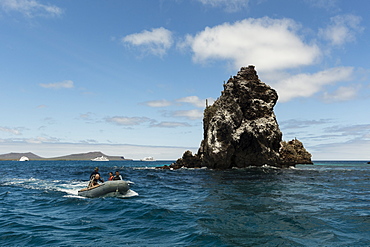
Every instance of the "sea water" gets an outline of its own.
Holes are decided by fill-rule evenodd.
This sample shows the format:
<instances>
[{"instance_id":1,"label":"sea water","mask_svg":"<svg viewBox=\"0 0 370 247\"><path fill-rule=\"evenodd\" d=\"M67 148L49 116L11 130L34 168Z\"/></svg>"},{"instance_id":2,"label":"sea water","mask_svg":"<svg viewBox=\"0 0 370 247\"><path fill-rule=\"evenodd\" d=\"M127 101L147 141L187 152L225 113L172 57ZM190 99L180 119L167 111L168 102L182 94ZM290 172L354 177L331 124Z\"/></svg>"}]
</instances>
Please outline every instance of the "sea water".
<instances>
[{"instance_id":1,"label":"sea water","mask_svg":"<svg viewBox=\"0 0 370 247\"><path fill-rule=\"evenodd\" d=\"M0 161L0 246L370 246L370 166L363 162L315 162L315 165L299 165L293 169L258 168L236 169L225 171L202 169L163 170L155 168L172 162L111 161L107 162L75 161L31 161L27 162L7 161ZM120 198L80 198L77 193L80 189L86 187L89 175L97 165L101 174L106 180L110 171L119 170L125 179L132 182L130 192Z\"/></svg>"}]
</instances>

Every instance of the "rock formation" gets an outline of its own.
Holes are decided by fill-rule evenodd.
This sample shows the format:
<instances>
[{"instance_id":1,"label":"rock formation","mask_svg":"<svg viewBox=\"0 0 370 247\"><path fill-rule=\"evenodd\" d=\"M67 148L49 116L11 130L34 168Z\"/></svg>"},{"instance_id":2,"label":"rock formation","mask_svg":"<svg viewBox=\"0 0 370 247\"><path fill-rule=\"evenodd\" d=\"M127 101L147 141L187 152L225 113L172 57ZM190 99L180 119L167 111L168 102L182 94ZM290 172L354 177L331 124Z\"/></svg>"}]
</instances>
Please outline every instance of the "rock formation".
<instances>
[{"instance_id":1,"label":"rock formation","mask_svg":"<svg viewBox=\"0 0 370 247\"><path fill-rule=\"evenodd\" d=\"M280 155L281 164L285 166L289 166L297 164L313 164L311 160L312 155L304 148L303 143L296 139L294 139L288 142L283 141L281 142Z\"/></svg>"},{"instance_id":2,"label":"rock formation","mask_svg":"<svg viewBox=\"0 0 370 247\"><path fill-rule=\"evenodd\" d=\"M193 156L190 151L187 151L182 158L172 165L172 169L181 166L203 166L214 169L229 169L233 167L243 168L243 167L268 165L272 166L283 167L296 164L303 159L308 164L311 157L307 151L303 152L303 145L297 139L292 146L285 143L281 149L282 134L279 128L273 109L278 99L277 92L269 86L259 80L258 76L253 66L248 67L242 67L236 76L230 78L225 85L221 95L211 106L207 106L204 112L203 126L204 132L204 136L197 154ZM283 161L280 157L280 151L283 151ZM192 161L188 165L186 161Z\"/></svg>"},{"instance_id":3,"label":"rock formation","mask_svg":"<svg viewBox=\"0 0 370 247\"><path fill-rule=\"evenodd\" d=\"M279 129L273 110L278 98L276 91L264 83L260 81L253 66L241 68L237 75L229 79L225 85L220 98L215 101L213 105L206 108L204 114L203 129L204 127L204 138L198 153L202 158L203 165L210 168L221 169L228 169L234 167L261 166L265 164L271 165L275 165L279 163L279 156L280 142L282 138L282 134Z\"/></svg>"},{"instance_id":4,"label":"rock formation","mask_svg":"<svg viewBox=\"0 0 370 247\"><path fill-rule=\"evenodd\" d=\"M183 156L176 161L176 163L170 165L169 168L178 169L183 167L192 168L201 168L202 164L202 161L198 155L193 155L191 151L188 150L184 152Z\"/></svg>"}]
</instances>

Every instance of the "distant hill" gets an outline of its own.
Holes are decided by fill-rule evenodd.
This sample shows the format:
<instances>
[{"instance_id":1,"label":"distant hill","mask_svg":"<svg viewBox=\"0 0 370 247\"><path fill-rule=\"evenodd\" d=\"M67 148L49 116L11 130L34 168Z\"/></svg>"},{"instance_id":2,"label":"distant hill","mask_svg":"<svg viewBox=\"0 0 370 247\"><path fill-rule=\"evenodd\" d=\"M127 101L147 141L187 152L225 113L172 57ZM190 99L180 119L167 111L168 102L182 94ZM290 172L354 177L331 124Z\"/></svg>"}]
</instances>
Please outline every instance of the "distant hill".
<instances>
[{"instance_id":1,"label":"distant hill","mask_svg":"<svg viewBox=\"0 0 370 247\"><path fill-rule=\"evenodd\" d=\"M0 160L19 160L22 156L26 156L27 157L31 160L41 160L45 159L41 157L30 152L26 152L28 153L12 153L4 154L0 155Z\"/></svg>"},{"instance_id":2,"label":"distant hill","mask_svg":"<svg viewBox=\"0 0 370 247\"><path fill-rule=\"evenodd\" d=\"M52 158L47 159L50 160L89 160L94 159L94 158L103 156L108 158L110 160L125 160L124 157L116 156L109 156L99 151L95 151L95 152L82 153L74 154L58 157Z\"/></svg>"},{"instance_id":3,"label":"distant hill","mask_svg":"<svg viewBox=\"0 0 370 247\"><path fill-rule=\"evenodd\" d=\"M94 151L96 152L81 153L68 155L59 157L49 158L44 158L34 154L30 152L24 153L12 153L4 154L0 155L0 160L18 160L23 156L25 156L29 158L29 160L90 160L95 158L98 157L104 156L113 161L116 160L128 160L123 157L119 156L109 156L99 151Z\"/></svg>"}]
</instances>

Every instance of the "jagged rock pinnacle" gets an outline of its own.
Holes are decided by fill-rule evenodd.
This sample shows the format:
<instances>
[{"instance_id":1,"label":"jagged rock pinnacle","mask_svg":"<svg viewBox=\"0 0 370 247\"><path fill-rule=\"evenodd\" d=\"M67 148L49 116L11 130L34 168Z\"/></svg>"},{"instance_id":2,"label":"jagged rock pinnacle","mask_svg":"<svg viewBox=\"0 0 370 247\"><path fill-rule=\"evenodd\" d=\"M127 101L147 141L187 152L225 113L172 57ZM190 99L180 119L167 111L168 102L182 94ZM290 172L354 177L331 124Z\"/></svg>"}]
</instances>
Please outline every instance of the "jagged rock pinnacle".
<instances>
[{"instance_id":1,"label":"jagged rock pinnacle","mask_svg":"<svg viewBox=\"0 0 370 247\"><path fill-rule=\"evenodd\" d=\"M221 96L210 106L207 105L204 111L203 126L204 136L197 154L193 156L190 151L186 152L183 157L173 164L173 168L178 168L182 166L195 167L205 166L214 169L229 169L234 167L243 168L243 167L268 165L272 166L281 167L292 165L300 159L293 159L290 154L294 148L286 145L281 149L282 134L279 128L273 109L278 99L278 95L276 91L266 84L259 80L257 73L254 66L250 66L241 68L237 75L230 78L224 85L224 89L221 93ZM296 153L310 160L310 155L302 146ZM280 150L284 153L282 161L280 155ZM295 142L297 147L301 147Z\"/></svg>"}]
</instances>

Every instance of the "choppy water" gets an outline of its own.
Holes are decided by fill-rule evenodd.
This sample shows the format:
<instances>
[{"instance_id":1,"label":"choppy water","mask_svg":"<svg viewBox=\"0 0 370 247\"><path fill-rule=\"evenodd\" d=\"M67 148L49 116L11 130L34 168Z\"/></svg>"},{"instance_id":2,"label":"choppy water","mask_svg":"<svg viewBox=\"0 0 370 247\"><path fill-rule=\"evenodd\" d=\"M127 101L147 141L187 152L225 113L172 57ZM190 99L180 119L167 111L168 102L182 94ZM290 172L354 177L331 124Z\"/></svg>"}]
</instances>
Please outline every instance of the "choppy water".
<instances>
[{"instance_id":1,"label":"choppy water","mask_svg":"<svg viewBox=\"0 0 370 247\"><path fill-rule=\"evenodd\" d=\"M146 166L160 166L171 162L114 161L110 162L42 161L19 162L0 161L0 246L370 246L370 166L363 162L319 162L314 166L299 166L294 169L253 168L240 170L218 171L204 169L192 170L157 170ZM120 170L125 179L134 182L128 194L122 198L103 198L85 199L77 196L77 191L86 186L89 174L97 164L105 180L109 171Z\"/></svg>"}]
</instances>

